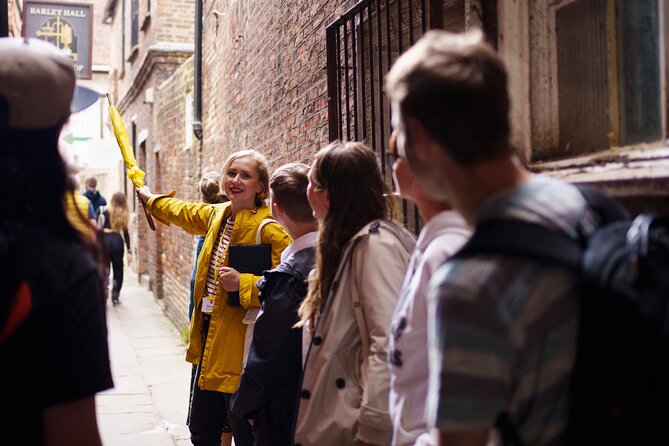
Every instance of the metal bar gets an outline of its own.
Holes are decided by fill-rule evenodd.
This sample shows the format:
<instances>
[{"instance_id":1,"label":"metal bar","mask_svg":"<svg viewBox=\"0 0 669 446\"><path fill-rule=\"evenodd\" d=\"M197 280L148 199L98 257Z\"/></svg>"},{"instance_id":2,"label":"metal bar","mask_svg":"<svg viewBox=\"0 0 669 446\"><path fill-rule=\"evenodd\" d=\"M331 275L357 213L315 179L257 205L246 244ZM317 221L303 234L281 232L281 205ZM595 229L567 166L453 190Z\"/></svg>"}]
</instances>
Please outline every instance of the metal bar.
<instances>
[{"instance_id":1,"label":"metal bar","mask_svg":"<svg viewBox=\"0 0 669 446\"><path fill-rule=\"evenodd\" d=\"M351 140L350 110L350 84L349 80L348 39L348 32L347 21L344 21L343 25L344 33L344 60L345 92L346 121L347 133L347 141Z\"/></svg>"},{"instance_id":2,"label":"metal bar","mask_svg":"<svg viewBox=\"0 0 669 446\"><path fill-rule=\"evenodd\" d=\"M367 6L364 1L361 1L342 14L328 26L340 26L344 22L350 20L354 16L361 13Z\"/></svg>"},{"instance_id":3,"label":"metal bar","mask_svg":"<svg viewBox=\"0 0 669 446\"><path fill-rule=\"evenodd\" d=\"M328 27L326 30L326 54L327 84L328 120L329 142L338 139L338 131L337 127L339 122L338 115L339 111L336 99L338 87L337 78L338 67L336 37L336 27Z\"/></svg>"},{"instance_id":4,"label":"metal bar","mask_svg":"<svg viewBox=\"0 0 669 446\"><path fill-rule=\"evenodd\" d=\"M341 99L342 95L341 80L341 47L340 40L341 42L340 28L336 27L336 41L337 79L337 95L338 111L337 115L339 131L338 134L337 139L343 139L343 120L342 103Z\"/></svg>"},{"instance_id":5,"label":"metal bar","mask_svg":"<svg viewBox=\"0 0 669 446\"><path fill-rule=\"evenodd\" d=\"M353 107L354 139L358 142L358 117L357 74L358 62L357 64L356 39L356 33L355 18L351 18L351 42L352 64L352 77Z\"/></svg>"},{"instance_id":6,"label":"metal bar","mask_svg":"<svg viewBox=\"0 0 669 446\"><path fill-rule=\"evenodd\" d=\"M9 21L9 17L8 0L0 0L0 37L9 37L9 30L8 25Z\"/></svg>"},{"instance_id":7,"label":"metal bar","mask_svg":"<svg viewBox=\"0 0 669 446\"><path fill-rule=\"evenodd\" d=\"M366 111L367 107L366 92L366 82L365 49L364 17L364 8L360 13L360 24L359 28L360 34L360 60L361 86L362 108L361 106L362 118L362 140L367 144L367 132L366 117L367 119Z\"/></svg>"},{"instance_id":8,"label":"metal bar","mask_svg":"<svg viewBox=\"0 0 669 446\"><path fill-rule=\"evenodd\" d=\"M414 38L413 23L414 19L413 8L413 0L409 0L408 14L409 28L409 45L412 46L415 40Z\"/></svg>"},{"instance_id":9,"label":"metal bar","mask_svg":"<svg viewBox=\"0 0 669 446\"><path fill-rule=\"evenodd\" d=\"M423 35L426 33L427 29L427 17L426 0L421 0L421 9L422 13L421 20L421 30Z\"/></svg>"},{"instance_id":10,"label":"metal bar","mask_svg":"<svg viewBox=\"0 0 669 446\"><path fill-rule=\"evenodd\" d=\"M372 1L368 0L368 10L369 46L370 68L370 98L371 114L370 129L372 137L372 148L376 151L376 131L375 108L375 103L374 72L374 58L372 37L373 35L372 12Z\"/></svg>"},{"instance_id":11,"label":"metal bar","mask_svg":"<svg viewBox=\"0 0 669 446\"><path fill-rule=\"evenodd\" d=\"M378 142L382 171L385 177L386 169L386 161L383 153L384 139L384 132L383 128L384 118L384 113L382 88L383 84L383 57L381 21L380 0L378 0L376 4L377 8L377 32L378 58L379 62L378 71L379 93L379 139L379 144Z\"/></svg>"},{"instance_id":12,"label":"metal bar","mask_svg":"<svg viewBox=\"0 0 669 446\"><path fill-rule=\"evenodd\" d=\"M414 206L414 220L415 226L414 232L417 236L420 231L420 216L419 211L417 206Z\"/></svg>"},{"instance_id":13,"label":"metal bar","mask_svg":"<svg viewBox=\"0 0 669 446\"><path fill-rule=\"evenodd\" d=\"M386 33L385 33L387 49L386 54L386 72L389 71L392 64L392 52L390 10L390 3L388 0L385 5L385 15ZM379 146L380 146L382 159L385 159L385 155L387 140L385 136L385 127L386 121L381 118L381 138ZM386 105L383 100L384 96L380 94L381 109L385 110ZM380 76L379 79L381 90L383 87L383 82L384 76ZM388 110L388 120L390 120L390 110ZM389 170L393 166L388 166Z\"/></svg>"},{"instance_id":14,"label":"metal bar","mask_svg":"<svg viewBox=\"0 0 669 446\"><path fill-rule=\"evenodd\" d=\"M430 29L443 29L443 0L430 0Z\"/></svg>"},{"instance_id":15,"label":"metal bar","mask_svg":"<svg viewBox=\"0 0 669 446\"><path fill-rule=\"evenodd\" d=\"M403 51L403 42L402 19L402 2L401 0L397 0L397 16L398 27L397 31L398 35L398 46L400 55Z\"/></svg>"}]
</instances>

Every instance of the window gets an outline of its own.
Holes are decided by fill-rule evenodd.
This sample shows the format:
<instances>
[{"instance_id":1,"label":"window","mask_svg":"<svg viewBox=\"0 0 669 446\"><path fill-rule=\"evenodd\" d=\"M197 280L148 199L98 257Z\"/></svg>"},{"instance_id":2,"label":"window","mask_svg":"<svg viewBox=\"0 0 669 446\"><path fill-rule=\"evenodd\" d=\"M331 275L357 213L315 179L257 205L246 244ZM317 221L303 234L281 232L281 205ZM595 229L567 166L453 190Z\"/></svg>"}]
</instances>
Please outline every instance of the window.
<instances>
[{"instance_id":1,"label":"window","mask_svg":"<svg viewBox=\"0 0 669 446\"><path fill-rule=\"evenodd\" d=\"M139 0L131 0L131 49L138 45L139 25L139 14L138 10L139 8Z\"/></svg>"},{"instance_id":2,"label":"window","mask_svg":"<svg viewBox=\"0 0 669 446\"><path fill-rule=\"evenodd\" d=\"M662 59L660 49L664 47L658 0L557 0L547 4L535 1L530 7L530 62L532 141L532 159L537 160L588 154L614 147L661 141L664 131L663 88L661 74Z\"/></svg>"}]
</instances>

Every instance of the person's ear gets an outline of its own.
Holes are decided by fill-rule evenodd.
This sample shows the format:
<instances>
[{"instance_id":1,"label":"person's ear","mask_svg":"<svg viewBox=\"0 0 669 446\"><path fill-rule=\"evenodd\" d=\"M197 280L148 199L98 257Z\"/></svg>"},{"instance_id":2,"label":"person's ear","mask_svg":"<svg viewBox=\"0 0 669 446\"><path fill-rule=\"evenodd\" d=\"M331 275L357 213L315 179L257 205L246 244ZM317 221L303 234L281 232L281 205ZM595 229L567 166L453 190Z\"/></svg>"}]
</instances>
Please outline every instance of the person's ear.
<instances>
[{"instance_id":1,"label":"person's ear","mask_svg":"<svg viewBox=\"0 0 669 446\"><path fill-rule=\"evenodd\" d=\"M272 200L271 202L272 206L271 210L274 218L283 218L284 212L279 203L276 202Z\"/></svg>"},{"instance_id":2,"label":"person's ear","mask_svg":"<svg viewBox=\"0 0 669 446\"><path fill-rule=\"evenodd\" d=\"M422 122L410 116L406 121L407 135L409 139L408 143L418 159L423 162L428 162L431 156L430 143L432 138L431 138Z\"/></svg>"}]
</instances>

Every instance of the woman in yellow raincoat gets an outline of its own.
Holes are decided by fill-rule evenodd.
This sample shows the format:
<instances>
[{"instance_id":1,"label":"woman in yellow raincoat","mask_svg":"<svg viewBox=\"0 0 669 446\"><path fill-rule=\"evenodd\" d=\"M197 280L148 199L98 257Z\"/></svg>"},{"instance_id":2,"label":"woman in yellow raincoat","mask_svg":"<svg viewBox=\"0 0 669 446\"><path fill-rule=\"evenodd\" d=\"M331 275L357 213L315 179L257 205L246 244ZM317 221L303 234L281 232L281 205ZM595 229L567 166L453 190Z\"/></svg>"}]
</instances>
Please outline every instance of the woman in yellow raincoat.
<instances>
[{"instance_id":1,"label":"woman in yellow raincoat","mask_svg":"<svg viewBox=\"0 0 669 446\"><path fill-rule=\"evenodd\" d=\"M167 225L174 223L192 234L206 236L197 264L197 272L194 290L194 309L190 330L190 338L186 360L199 365L193 391L189 421L191 439L194 445L220 445L221 435L229 408L230 397L238 386L243 364L244 344L247 324L254 322L254 310L260 307L256 282L261 278L252 274L242 274L228 266L227 252L229 244L253 244L256 240L256 234L264 219L271 218L270 209L265 202L269 191L269 175L266 158L258 152L248 150L233 153L225 162L221 175L221 186L230 201L222 204L190 203L173 198L174 194L154 195L146 186L137 190L138 194L154 217ZM284 228L273 221L261 228L261 243L272 245L272 268L280 263L280 253L292 241ZM244 446L253 444L251 428L247 421L229 414L235 445ZM228 301L228 292L239 291L239 306L231 306Z\"/></svg>"}]
</instances>

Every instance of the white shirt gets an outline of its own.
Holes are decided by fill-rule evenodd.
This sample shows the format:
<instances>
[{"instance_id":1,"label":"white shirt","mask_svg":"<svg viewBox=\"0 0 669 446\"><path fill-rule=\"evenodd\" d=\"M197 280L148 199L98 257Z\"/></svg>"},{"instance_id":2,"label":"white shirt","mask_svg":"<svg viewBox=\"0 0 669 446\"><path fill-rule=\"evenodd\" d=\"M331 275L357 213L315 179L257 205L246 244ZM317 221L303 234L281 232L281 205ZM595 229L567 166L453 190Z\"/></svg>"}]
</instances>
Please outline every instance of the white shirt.
<instances>
[{"instance_id":1,"label":"white shirt","mask_svg":"<svg viewBox=\"0 0 669 446\"><path fill-rule=\"evenodd\" d=\"M391 335L389 339L389 357L391 372L389 410L393 426L393 446L415 445L436 445L436 439L431 436L425 415L425 404L427 397L429 370L428 369L428 344L427 319L428 315L427 292L430 278L437 269L467 241L471 232L463 218L454 211L443 211L436 215L426 224L421 232L411 259L391 324Z\"/></svg>"},{"instance_id":2,"label":"white shirt","mask_svg":"<svg viewBox=\"0 0 669 446\"><path fill-rule=\"evenodd\" d=\"M281 262L285 261L292 255L304 249L311 247L315 247L317 242L318 235L318 231L314 231L305 234L301 236L295 240L288 246L284 249L281 255Z\"/></svg>"}]
</instances>

